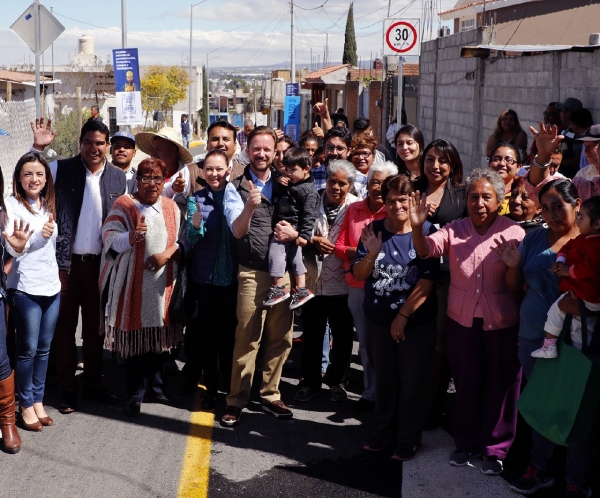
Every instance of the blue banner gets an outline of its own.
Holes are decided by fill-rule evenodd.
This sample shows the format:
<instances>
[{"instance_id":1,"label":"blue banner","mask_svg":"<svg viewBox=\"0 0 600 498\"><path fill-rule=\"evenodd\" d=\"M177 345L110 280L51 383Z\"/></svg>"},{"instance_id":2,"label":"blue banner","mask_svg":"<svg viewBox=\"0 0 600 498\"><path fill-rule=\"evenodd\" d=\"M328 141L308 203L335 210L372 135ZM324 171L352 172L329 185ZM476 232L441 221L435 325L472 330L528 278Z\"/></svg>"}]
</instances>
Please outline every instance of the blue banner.
<instances>
[{"instance_id":1,"label":"blue banner","mask_svg":"<svg viewBox=\"0 0 600 498\"><path fill-rule=\"evenodd\" d=\"M298 96L299 94L299 83L286 83L286 96Z\"/></svg>"},{"instance_id":2,"label":"blue banner","mask_svg":"<svg viewBox=\"0 0 600 498\"><path fill-rule=\"evenodd\" d=\"M284 133L292 137L296 141L298 141L300 136L300 110L301 98L297 96L286 96L284 106Z\"/></svg>"},{"instance_id":3,"label":"blue banner","mask_svg":"<svg viewBox=\"0 0 600 498\"><path fill-rule=\"evenodd\" d=\"M143 124L143 117L141 101L139 65L138 62L138 49L134 48L113 49L113 55L114 77L116 90L117 112L117 125L134 125Z\"/></svg>"}]
</instances>

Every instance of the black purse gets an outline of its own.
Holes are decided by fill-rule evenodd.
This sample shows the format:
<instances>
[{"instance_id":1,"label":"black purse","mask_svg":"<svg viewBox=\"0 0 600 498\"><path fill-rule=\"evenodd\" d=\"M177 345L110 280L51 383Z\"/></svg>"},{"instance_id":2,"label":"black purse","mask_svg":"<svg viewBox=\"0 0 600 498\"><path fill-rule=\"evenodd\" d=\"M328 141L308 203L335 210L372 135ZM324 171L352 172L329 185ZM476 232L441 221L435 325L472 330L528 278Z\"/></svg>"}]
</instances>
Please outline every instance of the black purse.
<instances>
[{"instance_id":1,"label":"black purse","mask_svg":"<svg viewBox=\"0 0 600 498\"><path fill-rule=\"evenodd\" d=\"M168 311L171 323L176 323L187 324L197 317L198 305L193 292L189 292L188 287L188 277L185 257L183 253L183 248L180 246L182 252L176 280Z\"/></svg>"}]
</instances>

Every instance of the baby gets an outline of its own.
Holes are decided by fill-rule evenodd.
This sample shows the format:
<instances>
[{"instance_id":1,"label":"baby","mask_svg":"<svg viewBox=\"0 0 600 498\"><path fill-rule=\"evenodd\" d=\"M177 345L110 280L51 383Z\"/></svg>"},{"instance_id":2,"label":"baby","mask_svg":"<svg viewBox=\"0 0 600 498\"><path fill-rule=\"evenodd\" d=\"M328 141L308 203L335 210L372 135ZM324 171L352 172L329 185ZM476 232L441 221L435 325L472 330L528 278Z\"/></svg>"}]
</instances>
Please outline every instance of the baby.
<instances>
[{"instance_id":1,"label":"baby","mask_svg":"<svg viewBox=\"0 0 600 498\"><path fill-rule=\"evenodd\" d=\"M566 243L560 250L556 261L549 270L562 277L560 284L560 290L564 292L572 291L576 297L584 301L586 308L591 311L596 311L600 310L600 233L600 197L593 197L583 202L576 220L580 235ZM564 294L552 304L545 326L546 336L542 347L532 352L531 356L537 358L557 358L557 340L562 330L566 314L560 310L558 305ZM574 316L571 326L571 339L576 347L582 345L581 326L581 321L579 317Z\"/></svg>"},{"instance_id":2,"label":"baby","mask_svg":"<svg viewBox=\"0 0 600 498\"><path fill-rule=\"evenodd\" d=\"M274 281L267 298L262 304L266 306L271 306L288 299L290 295L283 284L283 279L286 268L286 261L290 265L294 273L296 286L292 291L292 299L289 308L294 309L304 304L314 296L311 291L307 289L305 279L306 269L303 263L302 249L311 238L317 214L319 199L311 172L311 159L309 154L303 147L292 147L286 151L282 161L288 181L286 192L276 205L276 223L283 221L290 223L298 232L298 237L295 241L285 242L278 242L273 238L269 247L269 272Z\"/></svg>"}]
</instances>

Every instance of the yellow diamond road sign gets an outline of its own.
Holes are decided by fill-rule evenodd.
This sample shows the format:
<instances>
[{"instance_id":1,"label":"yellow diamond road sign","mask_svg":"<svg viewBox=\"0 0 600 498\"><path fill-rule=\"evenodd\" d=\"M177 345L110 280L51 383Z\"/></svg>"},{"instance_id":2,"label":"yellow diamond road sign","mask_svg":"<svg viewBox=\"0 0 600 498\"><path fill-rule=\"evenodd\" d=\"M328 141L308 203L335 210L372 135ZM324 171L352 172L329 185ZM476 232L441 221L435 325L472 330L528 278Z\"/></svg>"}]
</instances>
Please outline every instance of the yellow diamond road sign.
<instances>
[{"instance_id":1,"label":"yellow diamond road sign","mask_svg":"<svg viewBox=\"0 0 600 498\"><path fill-rule=\"evenodd\" d=\"M36 51L36 35L35 10L38 6L40 19L39 23L40 29L40 39L39 54L43 53L58 37L65 29L63 25L57 20L47 8L40 4L33 3L13 24L10 29L35 53Z\"/></svg>"}]
</instances>

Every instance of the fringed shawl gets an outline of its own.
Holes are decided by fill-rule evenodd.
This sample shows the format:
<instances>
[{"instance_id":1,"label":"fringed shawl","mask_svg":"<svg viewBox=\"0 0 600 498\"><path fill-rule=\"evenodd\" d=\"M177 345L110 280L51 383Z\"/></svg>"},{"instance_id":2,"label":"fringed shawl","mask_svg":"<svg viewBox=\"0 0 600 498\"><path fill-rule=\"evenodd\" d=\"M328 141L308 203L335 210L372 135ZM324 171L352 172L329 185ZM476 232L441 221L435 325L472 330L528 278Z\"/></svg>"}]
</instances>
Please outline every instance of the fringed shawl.
<instances>
[{"instance_id":1,"label":"fringed shawl","mask_svg":"<svg viewBox=\"0 0 600 498\"><path fill-rule=\"evenodd\" d=\"M116 200L102 228L103 247L100 277L100 291L107 306L103 310L106 336L105 345L108 349L119 352L125 357L151 352L163 352L175 347L182 339L182 328L180 324L172 324L169 319L168 310L177 273L177 262L172 260L157 271L144 270L144 263L151 255L162 252L176 243L180 224L180 214L176 203L162 195L155 205L163 211L151 222L147 221L148 227L145 239L120 254L111 249L113 241L122 233L134 230L141 216L130 195L123 195Z\"/></svg>"}]
</instances>

